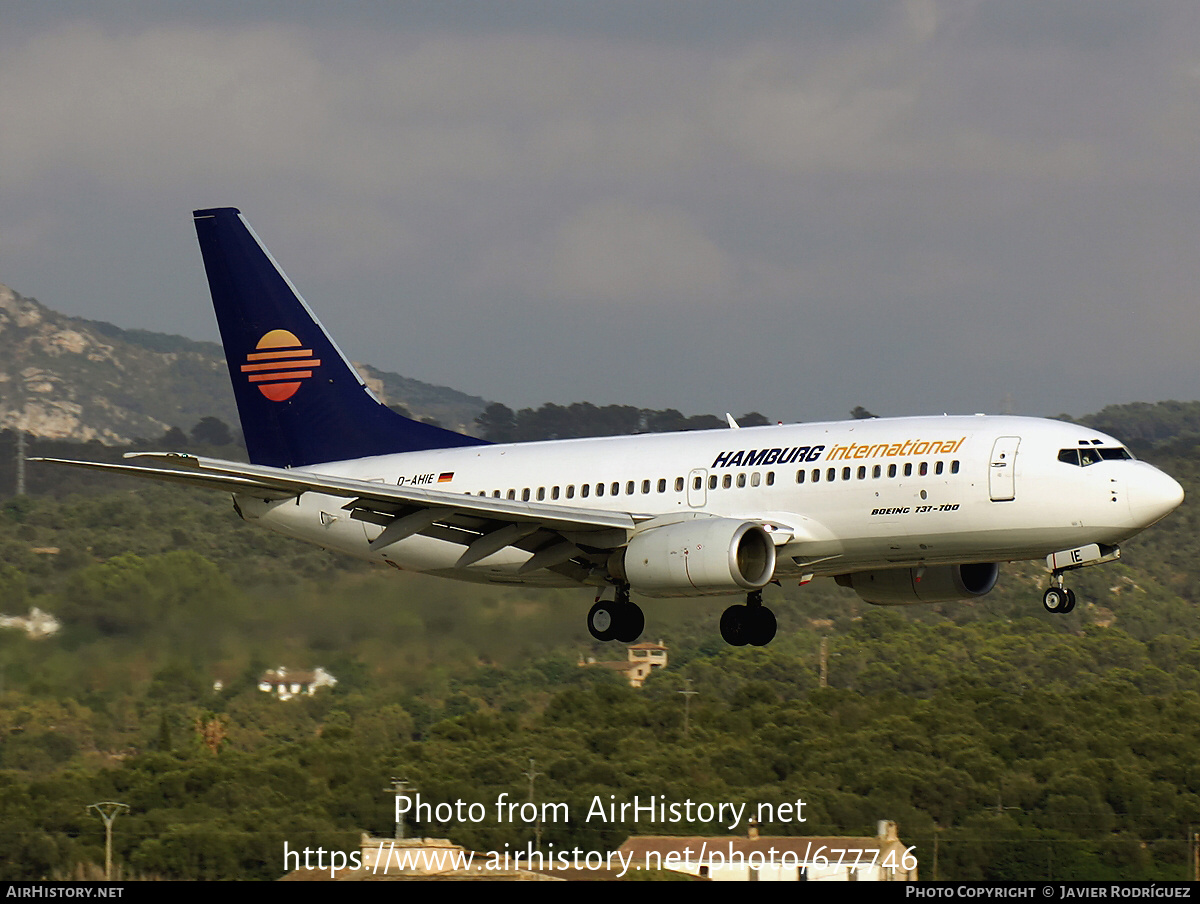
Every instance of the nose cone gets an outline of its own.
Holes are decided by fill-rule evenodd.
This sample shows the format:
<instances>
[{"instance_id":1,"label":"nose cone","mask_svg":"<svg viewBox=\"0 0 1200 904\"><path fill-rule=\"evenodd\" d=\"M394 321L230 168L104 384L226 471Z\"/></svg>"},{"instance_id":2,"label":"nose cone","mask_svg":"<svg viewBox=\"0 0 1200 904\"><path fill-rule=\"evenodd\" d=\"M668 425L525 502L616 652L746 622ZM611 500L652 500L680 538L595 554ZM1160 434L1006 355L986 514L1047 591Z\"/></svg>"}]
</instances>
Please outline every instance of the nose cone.
<instances>
[{"instance_id":1,"label":"nose cone","mask_svg":"<svg viewBox=\"0 0 1200 904\"><path fill-rule=\"evenodd\" d=\"M1155 523L1177 508L1183 502L1184 492L1180 484L1170 476L1152 466L1143 463L1136 474L1131 476L1128 486L1128 495L1131 514L1135 522L1142 528Z\"/></svg>"}]
</instances>

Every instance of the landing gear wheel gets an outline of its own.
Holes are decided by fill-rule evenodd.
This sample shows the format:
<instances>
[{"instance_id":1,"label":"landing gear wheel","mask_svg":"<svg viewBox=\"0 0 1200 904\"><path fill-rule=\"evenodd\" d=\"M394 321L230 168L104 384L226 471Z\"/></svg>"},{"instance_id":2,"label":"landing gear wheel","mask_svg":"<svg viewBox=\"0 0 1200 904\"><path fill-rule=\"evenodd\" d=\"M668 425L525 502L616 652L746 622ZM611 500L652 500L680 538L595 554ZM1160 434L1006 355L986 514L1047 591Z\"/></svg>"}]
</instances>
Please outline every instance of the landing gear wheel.
<instances>
[{"instance_id":1,"label":"landing gear wheel","mask_svg":"<svg viewBox=\"0 0 1200 904\"><path fill-rule=\"evenodd\" d=\"M627 602L619 606L616 612L616 618L612 632L612 638L624 643L633 643L643 632L645 623L644 614L638 605Z\"/></svg>"},{"instance_id":2,"label":"landing gear wheel","mask_svg":"<svg viewBox=\"0 0 1200 904\"><path fill-rule=\"evenodd\" d=\"M1043 605L1047 612L1054 614L1063 614L1070 611L1074 604L1073 595L1070 591L1057 587L1051 587L1045 593L1043 599Z\"/></svg>"},{"instance_id":3,"label":"landing gear wheel","mask_svg":"<svg viewBox=\"0 0 1200 904\"><path fill-rule=\"evenodd\" d=\"M765 646L775 637L777 630L777 621L773 611L761 604L761 590L748 594L746 605L734 605L727 608L722 615L720 622L721 637L731 646L742 646L746 645Z\"/></svg>"},{"instance_id":4,"label":"landing gear wheel","mask_svg":"<svg viewBox=\"0 0 1200 904\"><path fill-rule=\"evenodd\" d=\"M595 639L606 642L614 639L626 643L635 641L643 632L645 623L644 615L639 606L630 602L612 601L601 600L595 603L588 614L587 621L588 630Z\"/></svg>"},{"instance_id":5,"label":"landing gear wheel","mask_svg":"<svg viewBox=\"0 0 1200 904\"><path fill-rule=\"evenodd\" d=\"M1066 607L1062 610L1064 614L1069 613L1075 608L1076 602L1076 597L1073 591L1074 590L1066 589L1067 600Z\"/></svg>"},{"instance_id":6,"label":"landing gear wheel","mask_svg":"<svg viewBox=\"0 0 1200 904\"><path fill-rule=\"evenodd\" d=\"M729 607L723 612L720 622L720 631L725 642L733 646L745 646L748 642L747 631L749 620L747 606L738 604Z\"/></svg>"},{"instance_id":7,"label":"landing gear wheel","mask_svg":"<svg viewBox=\"0 0 1200 904\"><path fill-rule=\"evenodd\" d=\"M612 640L615 636L615 628L619 622L617 615L618 605L612 602L602 600L595 603L588 613L587 620L587 626L589 631L596 640L603 641Z\"/></svg>"},{"instance_id":8,"label":"landing gear wheel","mask_svg":"<svg viewBox=\"0 0 1200 904\"><path fill-rule=\"evenodd\" d=\"M747 633L749 645L764 646L770 643L777 633L777 621L773 611L764 606L749 608L750 620L749 629Z\"/></svg>"}]
</instances>

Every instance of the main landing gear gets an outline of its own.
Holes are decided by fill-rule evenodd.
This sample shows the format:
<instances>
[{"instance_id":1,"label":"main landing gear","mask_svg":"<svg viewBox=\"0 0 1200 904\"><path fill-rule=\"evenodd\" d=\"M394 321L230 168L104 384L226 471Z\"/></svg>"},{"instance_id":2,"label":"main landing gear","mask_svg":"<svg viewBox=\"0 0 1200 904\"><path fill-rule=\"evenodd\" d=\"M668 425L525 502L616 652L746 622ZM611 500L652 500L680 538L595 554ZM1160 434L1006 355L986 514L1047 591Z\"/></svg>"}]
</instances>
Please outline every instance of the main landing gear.
<instances>
[{"instance_id":1,"label":"main landing gear","mask_svg":"<svg viewBox=\"0 0 1200 904\"><path fill-rule=\"evenodd\" d=\"M617 585L615 601L597 600L589 612L587 618L587 626L589 631L596 640L603 641L617 640L626 643L634 642L641 634L644 628L644 614L640 608L629 600L629 585Z\"/></svg>"},{"instance_id":2,"label":"main landing gear","mask_svg":"<svg viewBox=\"0 0 1200 904\"><path fill-rule=\"evenodd\" d=\"M773 611L763 605L761 589L747 593L747 599L745 605L734 605L727 608L722 615L720 622L720 628L723 639L729 644L735 646L753 645L764 646L774 638L777 630L777 621Z\"/></svg>"},{"instance_id":3,"label":"main landing gear","mask_svg":"<svg viewBox=\"0 0 1200 904\"><path fill-rule=\"evenodd\" d=\"M644 630L644 615L640 607L630 601L628 585L617 585L614 601L597 599L587 615L587 628L597 641L618 641L628 643L635 641ZM723 639L732 646L766 646L776 636L777 620L772 610L763 605L761 590L748 593L746 603L728 607L721 616L720 628Z\"/></svg>"}]
</instances>

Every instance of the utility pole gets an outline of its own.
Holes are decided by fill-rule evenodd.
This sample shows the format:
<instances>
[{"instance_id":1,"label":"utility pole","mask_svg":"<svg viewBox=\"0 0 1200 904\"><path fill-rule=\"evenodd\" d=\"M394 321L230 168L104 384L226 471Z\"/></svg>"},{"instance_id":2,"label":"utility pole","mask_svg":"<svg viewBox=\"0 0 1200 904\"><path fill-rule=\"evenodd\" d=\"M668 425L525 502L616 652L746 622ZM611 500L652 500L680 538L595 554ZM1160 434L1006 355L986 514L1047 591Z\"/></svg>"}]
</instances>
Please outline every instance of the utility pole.
<instances>
[{"instance_id":1,"label":"utility pole","mask_svg":"<svg viewBox=\"0 0 1200 904\"><path fill-rule=\"evenodd\" d=\"M105 858L105 881L112 881L112 825L117 815L122 812L126 812L130 809L128 805L120 802L105 801L89 805L88 809L95 809L104 822L106 833Z\"/></svg>"},{"instance_id":2,"label":"utility pole","mask_svg":"<svg viewBox=\"0 0 1200 904\"><path fill-rule=\"evenodd\" d=\"M699 693L692 688L692 678L685 679L686 688L678 693L685 697L685 722L684 729L685 737L689 736L690 730L690 699Z\"/></svg>"},{"instance_id":3,"label":"utility pole","mask_svg":"<svg viewBox=\"0 0 1200 904\"><path fill-rule=\"evenodd\" d=\"M26 408L25 375L19 371L16 373L18 394L17 401L18 407L16 429L16 496L24 496L26 491L25 470L26 449L25 444Z\"/></svg>"},{"instance_id":4,"label":"utility pole","mask_svg":"<svg viewBox=\"0 0 1200 904\"><path fill-rule=\"evenodd\" d=\"M408 780L393 777L391 780L391 787L383 789L385 794L391 795L394 803L396 798L403 796L407 797L411 790L408 786ZM399 817L395 821L394 839L398 841L402 840L405 836L403 814L399 814Z\"/></svg>"},{"instance_id":5,"label":"utility pole","mask_svg":"<svg viewBox=\"0 0 1200 904\"><path fill-rule=\"evenodd\" d=\"M529 779L529 789L528 796L530 804L535 804L535 779L543 774L536 771L534 758L529 757L529 770L523 774ZM540 810L535 825L535 849L540 851L541 845L541 833L542 831Z\"/></svg>"},{"instance_id":6,"label":"utility pole","mask_svg":"<svg viewBox=\"0 0 1200 904\"><path fill-rule=\"evenodd\" d=\"M17 496L24 496L26 492L25 469L26 452L24 427L23 424L17 427L16 432L16 492Z\"/></svg>"},{"instance_id":7,"label":"utility pole","mask_svg":"<svg viewBox=\"0 0 1200 904\"><path fill-rule=\"evenodd\" d=\"M935 821L934 826L934 841L933 864L933 872L932 881L938 881L938 862L940 834L941 828Z\"/></svg>"}]
</instances>

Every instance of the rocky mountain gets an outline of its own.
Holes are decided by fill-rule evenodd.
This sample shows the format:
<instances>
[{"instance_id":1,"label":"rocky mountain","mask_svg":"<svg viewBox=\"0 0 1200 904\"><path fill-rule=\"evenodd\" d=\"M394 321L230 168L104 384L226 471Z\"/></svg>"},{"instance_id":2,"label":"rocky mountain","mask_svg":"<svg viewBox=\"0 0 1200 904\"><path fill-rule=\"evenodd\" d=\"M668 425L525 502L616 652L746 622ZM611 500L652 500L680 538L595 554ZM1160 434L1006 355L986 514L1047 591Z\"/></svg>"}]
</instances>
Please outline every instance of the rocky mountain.
<instances>
[{"instance_id":1,"label":"rocky mountain","mask_svg":"<svg viewBox=\"0 0 1200 904\"><path fill-rule=\"evenodd\" d=\"M215 416L233 427L239 422L220 345L63 315L0 284L0 428L15 428L43 438L125 444L140 438L159 437L172 426L187 431L204 417ZM488 405L484 399L356 364L370 386L387 404L460 431L473 428L474 419Z\"/></svg>"}]
</instances>

